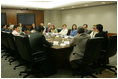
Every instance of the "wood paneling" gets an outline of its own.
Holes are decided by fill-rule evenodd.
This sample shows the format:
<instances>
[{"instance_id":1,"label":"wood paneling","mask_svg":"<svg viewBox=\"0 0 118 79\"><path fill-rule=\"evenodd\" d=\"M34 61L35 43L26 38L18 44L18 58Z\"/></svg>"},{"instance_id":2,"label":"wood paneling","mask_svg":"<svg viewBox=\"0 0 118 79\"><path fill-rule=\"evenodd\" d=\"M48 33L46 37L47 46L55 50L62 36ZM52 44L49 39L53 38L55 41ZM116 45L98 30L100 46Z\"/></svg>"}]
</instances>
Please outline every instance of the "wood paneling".
<instances>
[{"instance_id":1,"label":"wood paneling","mask_svg":"<svg viewBox=\"0 0 118 79\"><path fill-rule=\"evenodd\" d=\"M117 33L108 33L107 36L108 34L108 38L113 35L117 35Z\"/></svg>"},{"instance_id":2,"label":"wood paneling","mask_svg":"<svg viewBox=\"0 0 118 79\"><path fill-rule=\"evenodd\" d=\"M22 10L18 9L20 10L16 9L1 9L2 14L3 13L6 13L7 19L7 24L11 23L12 24L17 24L17 14L20 13L31 13L35 14L35 23L37 27L40 23L42 23L43 22L44 24L44 11L42 10Z\"/></svg>"}]
</instances>

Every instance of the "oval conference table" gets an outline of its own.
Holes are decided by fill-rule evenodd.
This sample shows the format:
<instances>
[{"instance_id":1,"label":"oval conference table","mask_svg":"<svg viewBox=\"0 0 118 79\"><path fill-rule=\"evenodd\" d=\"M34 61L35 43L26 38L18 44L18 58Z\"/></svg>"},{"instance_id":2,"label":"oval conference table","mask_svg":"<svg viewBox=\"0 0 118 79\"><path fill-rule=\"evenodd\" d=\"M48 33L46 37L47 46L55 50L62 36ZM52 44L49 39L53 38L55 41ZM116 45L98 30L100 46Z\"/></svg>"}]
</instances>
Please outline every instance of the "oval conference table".
<instances>
[{"instance_id":1,"label":"oval conference table","mask_svg":"<svg viewBox=\"0 0 118 79\"><path fill-rule=\"evenodd\" d=\"M56 67L60 69L61 68L70 68L69 58L70 54L71 53L73 48L69 46L69 45L72 40L73 39L67 36L66 37L56 36L45 36L47 41L52 42L53 42L53 46L51 47L49 51L50 51L54 61L56 65Z\"/></svg>"}]
</instances>

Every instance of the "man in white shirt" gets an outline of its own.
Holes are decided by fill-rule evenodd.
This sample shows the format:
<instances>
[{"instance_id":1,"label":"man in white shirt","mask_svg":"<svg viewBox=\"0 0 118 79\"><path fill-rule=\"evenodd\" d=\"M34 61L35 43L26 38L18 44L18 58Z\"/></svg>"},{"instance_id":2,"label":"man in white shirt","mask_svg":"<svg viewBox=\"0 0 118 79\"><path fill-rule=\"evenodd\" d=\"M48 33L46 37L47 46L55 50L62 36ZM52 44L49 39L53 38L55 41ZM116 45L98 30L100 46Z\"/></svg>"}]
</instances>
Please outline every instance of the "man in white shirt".
<instances>
[{"instance_id":1,"label":"man in white shirt","mask_svg":"<svg viewBox=\"0 0 118 79\"><path fill-rule=\"evenodd\" d=\"M62 27L64 28L61 30L62 31L58 33L61 35L67 35L68 31L67 26L65 23Z\"/></svg>"},{"instance_id":2,"label":"man in white shirt","mask_svg":"<svg viewBox=\"0 0 118 79\"><path fill-rule=\"evenodd\" d=\"M12 33L13 35L18 36L20 35L19 30L20 32L18 25L14 25L14 29Z\"/></svg>"}]
</instances>

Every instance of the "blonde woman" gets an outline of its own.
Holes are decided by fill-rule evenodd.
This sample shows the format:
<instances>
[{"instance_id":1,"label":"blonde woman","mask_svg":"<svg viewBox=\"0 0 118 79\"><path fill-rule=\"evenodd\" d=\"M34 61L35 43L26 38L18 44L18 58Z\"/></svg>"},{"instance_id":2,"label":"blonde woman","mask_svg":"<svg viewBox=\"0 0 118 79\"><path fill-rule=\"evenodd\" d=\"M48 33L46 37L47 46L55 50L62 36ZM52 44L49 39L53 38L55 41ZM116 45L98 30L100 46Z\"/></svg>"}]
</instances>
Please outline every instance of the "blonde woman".
<instances>
[{"instance_id":1,"label":"blonde woman","mask_svg":"<svg viewBox=\"0 0 118 79\"><path fill-rule=\"evenodd\" d=\"M94 38L97 33L98 33L96 27L95 23L92 28L93 30L90 34L91 38Z\"/></svg>"}]
</instances>

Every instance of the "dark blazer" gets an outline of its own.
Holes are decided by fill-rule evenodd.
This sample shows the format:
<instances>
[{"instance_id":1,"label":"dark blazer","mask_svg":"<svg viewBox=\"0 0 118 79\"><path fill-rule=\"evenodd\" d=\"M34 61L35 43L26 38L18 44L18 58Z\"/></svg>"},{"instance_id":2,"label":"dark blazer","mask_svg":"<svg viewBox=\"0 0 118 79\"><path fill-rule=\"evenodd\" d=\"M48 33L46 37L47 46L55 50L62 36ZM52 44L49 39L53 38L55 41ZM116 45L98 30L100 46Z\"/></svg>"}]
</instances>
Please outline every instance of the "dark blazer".
<instances>
[{"instance_id":1,"label":"dark blazer","mask_svg":"<svg viewBox=\"0 0 118 79\"><path fill-rule=\"evenodd\" d=\"M10 29L11 30L7 29L4 31L12 33L12 30Z\"/></svg>"},{"instance_id":2,"label":"dark blazer","mask_svg":"<svg viewBox=\"0 0 118 79\"><path fill-rule=\"evenodd\" d=\"M46 32L48 32L48 27L46 27ZM51 32L51 26L49 29L49 32Z\"/></svg>"},{"instance_id":3,"label":"dark blazer","mask_svg":"<svg viewBox=\"0 0 118 79\"><path fill-rule=\"evenodd\" d=\"M85 32L85 33L89 34L93 31L87 29Z\"/></svg>"},{"instance_id":4,"label":"dark blazer","mask_svg":"<svg viewBox=\"0 0 118 79\"><path fill-rule=\"evenodd\" d=\"M30 45L32 50L32 52L45 51L46 51L46 46L48 48L52 46L52 44L48 42L43 34L40 34L40 32L34 32L36 33L32 33L29 38Z\"/></svg>"},{"instance_id":5,"label":"dark blazer","mask_svg":"<svg viewBox=\"0 0 118 79\"><path fill-rule=\"evenodd\" d=\"M30 31L33 30L33 25L30 30ZM36 31L36 27L35 25L35 29Z\"/></svg>"},{"instance_id":6,"label":"dark blazer","mask_svg":"<svg viewBox=\"0 0 118 79\"><path fill-rule=\"evenodd\" d=\"M106 49L107 45L108 39L107 33L102 31L102 32L97 33L95 36L96 37L104 37L105 38L103 48L103 50Z\"/></svg>"}]
</instances>

